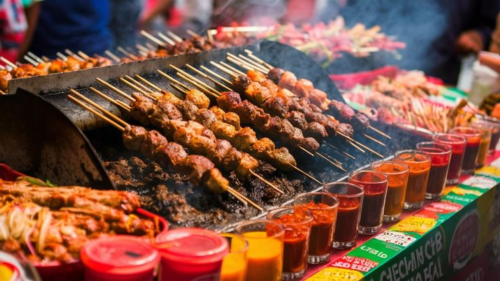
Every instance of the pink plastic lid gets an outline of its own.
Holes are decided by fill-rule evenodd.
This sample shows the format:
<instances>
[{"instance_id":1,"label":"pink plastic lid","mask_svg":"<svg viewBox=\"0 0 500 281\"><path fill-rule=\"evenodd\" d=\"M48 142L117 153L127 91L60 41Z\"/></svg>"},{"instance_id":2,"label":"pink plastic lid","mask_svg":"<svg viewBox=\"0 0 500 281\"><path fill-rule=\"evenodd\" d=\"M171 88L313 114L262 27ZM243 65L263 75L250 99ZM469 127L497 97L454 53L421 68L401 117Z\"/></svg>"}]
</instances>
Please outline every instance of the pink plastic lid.
<instances>
[{"instance_id":1,"label":"pink plastic lid","mask_svg":"<svg viewBox=\"0 0 500 281\"><path fill-rule=\"evenodd\" d=\"M159 263L160 257L157 250L150 244L137 237L130 236L118 235L94 240L85 244L81 251L81 259L85 266L93 270L107 274L120 275L124 276L138 274L151 270Z\"/></svg>"},{"instance_id":2,"label":"pink plastic lid","mask_svg":"<svg viewBox=\"0 0 500 281\"><path fill-rule=\"evenodd\" d=\"M228 252L228 243L226 239L215 232L196 228L186 228L180 229L172 230L160 235L156 239L157 243L156 247L163 257L180 262L187 263L208 263L217 262L223 259Z\"/></svg>"}]
</instances>

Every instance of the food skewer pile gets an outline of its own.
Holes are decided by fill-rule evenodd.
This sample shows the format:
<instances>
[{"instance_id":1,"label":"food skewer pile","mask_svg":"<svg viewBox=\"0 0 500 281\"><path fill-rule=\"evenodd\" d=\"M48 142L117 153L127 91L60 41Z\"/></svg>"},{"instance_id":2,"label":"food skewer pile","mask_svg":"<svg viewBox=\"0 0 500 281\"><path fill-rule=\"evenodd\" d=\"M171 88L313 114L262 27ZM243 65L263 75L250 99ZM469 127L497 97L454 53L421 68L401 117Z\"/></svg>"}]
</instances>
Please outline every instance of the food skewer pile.
<instances>
[{"instance_id":1,"label":"food skewer pile","mask_svg":"<svg viewBox=\"0 0 500 281\"><path fill-rule=\"evenodd\" d=\"M229 182L215 166L214 163L204 156L193 154L188 154L186 150L179 143L168 141L160 132L153 130L149 131L143 127L130 125L121 119L110 113L95 103L87 99L76 91L72 90L72 95L67 95L70 100L86 109L109 123L121 131L124 145L128 150L138 151L147 157L154 159L165 167L171 166L177 171L188 176L191 183L196 186L205 187L208 191L219 194L220 193L229 192L239 200L246 204L248 203L262 211L262 208L229 186ZM106 115L106 116L74 97L73 95L89 103Z\"/></svg>"},{"instance_id":2,"label":"food skewer pile","mask_svg":"<svg viewBox=\"0 0 500 281\"><path fill-rule=\"evenodd\" d=\"M475 115L479 112L463 99L453 106L434 101L432 97L439 96L442 86L434 84L428 80L422 72L418 71L410 71L400 73L394 78L383 77L381 76L376 79L368 86L364 87L358 86L344 93L344 97L352 102L364 105L370 108L369 117L390 124L406 124L436 132L445 132L451 128L464 124Z\"/></svg>"},{"instance_id":3,"label":"food skewer pile","mask_svg":"<svg viewBox=\"0 0 500 281\"><path fill-rule=\"evenodd\" d=\"M47 186L40 180L28 177L20 177L14 182L0 180L0 241L1 249L37 264L55 261L65 263L79 260L80 250L87 241L110 235L122 234L139 236L152 240L159 232L159 222L149 218L144 219L135 214L140 206L138 198L134 193L119 191L102 191L81 187L61 187Z\"/></svg>"}]
</instances>

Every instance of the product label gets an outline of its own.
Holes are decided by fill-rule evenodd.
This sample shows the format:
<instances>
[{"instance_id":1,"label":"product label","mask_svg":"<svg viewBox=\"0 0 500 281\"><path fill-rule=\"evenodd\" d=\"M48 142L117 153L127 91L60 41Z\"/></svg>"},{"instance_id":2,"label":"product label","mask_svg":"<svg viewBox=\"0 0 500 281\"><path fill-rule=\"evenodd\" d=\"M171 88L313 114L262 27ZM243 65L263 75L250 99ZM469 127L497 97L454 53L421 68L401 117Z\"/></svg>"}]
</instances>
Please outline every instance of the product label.
<instances>
[{"instance_id":1,"label":"product label","mask_svg":"<svg viewBox=\"0 0 500 281\"><path fill-rule=\"evenodd\" d=\"M449 258L449 262L455 269L459 269L465 266L477 242L479 233L479 217L476 209L463 217L457 225L453 234L452 242L450 247Z\"/></svg>"},{"instance_id":2,"label":"product label","mask_svg":"<svg viewBox=\"0 0 500 281\"><path fill-rule=\"evenodd\" d=\"M364 275L360 272L348 269L331 267L328 267L323 269L306 280L309 281L340 281L359 280L363 279Z\"/></svg>"},{"instance_id":3,"label":"product label","mask_svg":"<svg viewBox=\"0 0 500 281\"><path fill-rule=\"evenodd\" d=\"M368 272L372 269L374 268L379 264L376 262L374 262L364 258L354 257L349 256L345 256L340 259L336 261L331 265L334 267L342 268L346 269L350 269L362 272Z\"/></svg>"},{"instance_id":4,"label":"product label","mask_svg":"<svg viewBox=\"0 0 500 281\"><path fill-rule=\"evenodd\" d=\"M390 230L402 232L412 232L417 233L421 235L424 234L430 230L435 226L437 222L436 220L431 218L419 217L412 216L407 218L390 228Z\"/></svg>"},{"instance_id":5,"label":"product label","mask_svg":"<svg viewBox=\"0 0 500 281\"><path fill-rule=\"evenodd\" d=\"M405 247L409 246L412 243L418 239L404 233L393 231L386 231L376 236L375 239L391 243L397 245Z\"/></svg>"}]
</instances>

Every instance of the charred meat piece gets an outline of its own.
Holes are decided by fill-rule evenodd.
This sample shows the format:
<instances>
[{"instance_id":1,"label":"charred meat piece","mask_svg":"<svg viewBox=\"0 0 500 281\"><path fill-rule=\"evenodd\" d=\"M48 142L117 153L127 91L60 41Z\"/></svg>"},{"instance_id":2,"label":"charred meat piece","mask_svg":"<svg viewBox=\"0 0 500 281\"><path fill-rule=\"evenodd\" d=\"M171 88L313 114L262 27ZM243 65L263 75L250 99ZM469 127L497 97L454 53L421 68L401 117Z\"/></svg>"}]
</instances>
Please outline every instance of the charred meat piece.
<instances>
[{"instance_id":1,"label":"charred meat piece","mask_svg":"<svg viewBox=\"0 0 500 281\"><path fill-rule=\"evenodd\" d=\"M206 155L208 151L210 151L215 144L215 140L205 136L201 135L194 130L188 127L182 127L175 131L173 138L174 141L186 147L188 147L191 152L195 154L199 154Z\"/></svg>"},{"instance_id":2,"label":"charred meat piece","mask_svg":"<svg viewBox=\"0 0 500 281\"><path fill-rule=\"evenodd\" d=\"M210 105L210 99L203 93L195 89L191 89L193 90L189 90L186 94L185 100L191 102L196 105L199 109L208 109Z\"/></svg>"},{"instance_id":3,"label":"charred meat piece","mask_svg":"<svg viewBox=\"0 0 500 281\"><path fill-rule=\"evenodd\" d=\"M256 116L265 114L264 111L247 100L246 100L242 102L233 107L232 110L234 112L239 116L242 123L247 124L252 123L252 121L255 117Z\"/></svg>"},{"instance_id":4,"label":"charred meat piece","mask_svg":"<svg viewBox=\"0 0 500 281\"><path fill-rule=\"evenodd\" d=\"M224 160L224 165L223 165L226 170L229 171L235 170L238 166L241 158L242 158L242 153L235 148L233 146L229 151Z\"/></svg>"},{"instance_id":5,"label":"charred meat piece","mask_svg":"<svg viewBox=\"0 0 500 281\"><path fill-rule=\"evenodd\" d=\"M359 112L354 115L354 116L351 120L351 124L353 128L357 131L362 132L367 130L370 126L370 121L367 115Z\"/></svg>"},{"instance_id":6,"label":"charred meat piece","mask_svg":"<svg viewBox=\"0 0 500 281\"><path fill-rule=\"evenodd\" d=\"M206 109L199 109L196 114L196 116L195 120L200 123L207 127L211 128L213 123L219 120L213 111Z\"/></svg>"},{"instance_id":7,"label":"charred meat piece","mask_svg":"<svg viewBox=\"0 0 500 281\"><path fill-rule=\"evenodd\" d=\"M354 133L353 127L349 124L345 123L340 123L338 127L337 126L337 131L347 136L352 138L352 137Z\"/></svg>"},{"instance_id":8,"label":"charred meat piece","mask_svg":"<svg viewBox=\"0 0 500 281\"><path fill-rule=\"evenodd\" d=\"M182 112L178 109L176 105L170 101L163 99L158 99L156 103L157 109L161 111L162 113L166 115L169 120L182 120L183 116Z\"/></svg>"},{"instance_id":9,"label":"charred meat piece","mask_svg":"<svg viewBox=\"0 0 500 281\"><path fill-rule=\"evenodd\" d=\"M203 179L204 174L208 173L212 169L214 169L214 164L207 158L203 156L197 155L189 155L183 159L177 166L179 170L184 174L188 175L190 182L195 185L198 186L203 184L202 177Z\"/></svg>"},{"instance_id":10,"label":"charred meat piece","mask_svg":"<svg viewBox=\"0 0 500 281\"><path fill-rule=\"evenodd\" d=\"M235 113L231 112L226 112L223 117L222 121L231 125L235 127L236 130L240 130L241 128L240 124L240 120L239 116Z\"/></svg>"},{"instance_id":11,"label":"charred meat piece","mask_svg":"<svg viewBox=\"0 0 500 281\"><path fill-rule=\"evenodd\" d=\"M238 177L243 178L248 177L250 174L250 170L254 170L255 169L259 166L259 162L253 157L247 153L242 153L242 157L241 157L238 165L235 171Z\"/></svg>"},{"instance_id":12,"label":"charred meat piece","mask_svg":"<svg viewBox=\"0 0 500 281\"><path fill-rule=\"evenodd\" d=\"M285 117L289 110L289 109L285 101L280 97L269 97L262 105L262 107L265 111L274 116Z\"/></svg>"},{"instance_id":13,"label":"charred meat piece","mask_svg":"<svg viewBox=\"0 0 500 281\"><path fill-rule=\"evenodd\" d=\"M4 91L4 92L8 91L8 84L11 79L12 81L12 75L6 70L0 70L0 90Z\"/></svg>"},{"instance_id":14,"label":"charred meat piece","mask_svg":"<svg viewBox=\"0 0 500 281\"><path fill-rule=\"evenodd\" d=\"M177 109L181 112L182 116L182 120L195 120L198 109L198 107L193 103L189 101L186 101L177 105L176 104Z\"/></svg>"},{"instance_id":15,"label":"charred meat piece","mask_svg":"<svg viewBox=\"0 0 500 281\"><path fill-rule=\"evenodd\" d=\"M279 87L284 88L293 92L297 79L295 75L292 72L286 71L281 75L280 81L279 79L278 85Z\"/></svg>"},{"instance_id":16,"label":"charred meat piece","mask_svg":"<svg viewBox=\"0 0 500 281\"><path fill-rule=\"evenodd\" d=\"M306 79L300 79L295 83L293 92L297 95L301 97L305 97L308 98L309 94L313 89L314 91L314 86L312 82Z\"/></svg>"},{"instance_id":17,"label":"charred meat piece","mask_svg":"<svg viewBox=\"0 0 500 281\"><path fill-rule=\"evenodd\" d=\"M316 122L313 121L308 124L307 128L304 132L304 133L307 137L311 137L317 140L323 140L327 138L328 136L328 134L324 126L323 127L320 123Z\"/></svg>"},{"instance_id":18,"label":"charred meat piece","mask_svg":"<svg viewBox=\"0 0 500 281\"><path fill-rule=\"evenodd\" d=\"M283 75L285 71L283 69L279 68L273 68L268 72L268 76L271 80L277 84L280 80L282 75Z\"/></svg>"},{"instance_id":19,"label":"charred meat piece","mask_svg":"<svg viewBox=\"0 0 500 281\"><path fill-rule=\"evenodd\" d=\"M261 83L262 82L266 81L267 79L266 75L258 71L254 70L248 70L247 73L247 77L251 79L252 81Z\"/></svg>"},{"instance_id":20,"label":"charred meat piece","mask_svg":"<svg viewBox=\"0 0 500 281\"><path fill-rule=\"evenodd\" d=\"M162 147L168 143L167 139L157 131L153 130L147 132L145 140L143 141L141 146L139 149L140 152L146 156L151 158L155 155L155 151L156 151L158 147Z\"/></svg>"},{"instance_id":21,"label":"charred meat piece","mask_svg":"<svg viewBox=\"0 0 500 281\"><path fill-rule=\"evenodd\" d=\"M155 159L157 159L162 163L165 165L172 165L175 167L185 158L189 155L187 153L185 150L180 144L174 142L170 142L164 146L157 149L155 153Z\"/></svg>"},{"instance_id":22,"label":"charred meat piece","mask_svg":"<svg viewBox=\"0 0 500 281\"><path fill-rule=\"evenodd\" d=\"M218 139L216 144L213 148L212 152L208 154L210 160L218 165L221 165L229 152L232 148L232 144L227 141Z\"/></svg>"},{"instance_id":23,"label":"charred meat piece","mask_svg":"<svg viewBox=\"0 0 500 281\"><path fill-rule=\"evenodd\" d=\"M228 111L242 102L239 94L235 92L223 92L221 96L217 98L217 103L220 108L225 111Z\"/></svg>"},{"instance_id":24,"label":"charred meat piece","mask_svg":"<svg viewBox=\"0 0 500 281\"><path fill-rule=\"evenodd\" d=\"M156 108L155 104L150 100L146 98L141 95L133 93L133 97L136 99L130 103L131 109L130 114L134 120L135 120L141 123L141 124L148 125L150 124L150 116L155 112Z\"/></svg>"},{"instance_id":25,"label":"charred meat piece","mask_svg":"<svg viewBox=\"0 0 500 281\"><path fill-rule=\"evenodd\" d=\"M224 139L233 142L238 132L233 126L220 121L217 121L212 124L211 129L214 134L218 138Z\"/></svg>"},{"instance_id":26,"label":"charred meat piece","mask_svg":"<svg viewBox=\"0 0 500 281\"><path fill-rule=\"evenodd\" d=\"M259 158L265 158L267 161L267 152L270 151L275 150L275 145L273 141L272 141L268 138L263 138L259 140L258 140L252 144L251 149L250 151L254 154Z\"/></svg>"},{"instance_id":27,"label":"charred meat piece","mask_svg":"<svg viewBox=\"0 0 500 281\"><path fill-rule=\"evenodd\" d=\"M252 83L252 81L249 77L245 75L243 75L236 77L234 80L233 87L235 91L240 93L244 93L246 88ZM225 107L220 106L223 108Z\"/></svg>"},{"instance_id":28,"label":"charred meat piece","mask_svg":"<svg viewBox=\"0 0 500 281\"><path fill-rule=\"evenodd\" d=\"M341 121L349 121L354 117L355 113L353 109L347 105L341 102L335 100L331 100L329 106L331 114Z\"/></svg>"},{"instance_id":29,"label":"charred meat piece","mask_svg":"<svg viewBox=\"0 0 500 281\"><path fill-rule=\"evenodd\" d=\"M226 192L229 186L229 181L226 179L224 177L218 169L214 168L214 169L209 170L209 172L205 174L203 179L208 190L215 193L221 193Z\"/></svg>"},{"instance_id":30,"label":"charred meat piece","mask_svg":"<svg viewBox=\"0 0 500 281\"><path fill-rule=\"evenodd\" d=\"M309 137L305 138L303 138L300 143L301 146L307 150L311 152L317 151L318 150L320 146L318 142L314 139Z\"/></svg>"},{"instance_id":31,"label":"charred meat piece","mask_svg":"<svg viewBox=\"0 0 500 281\"><path fill-rule=\"evenodd\" d=\"M234 141L235 147L236 147L243 151L249 151L254 143L257 142L257 138L255 133L256 132L249 128L250 127L245 127L237 132L235 136Z\"/></svg>"},{"instance_id":32,"label":"charred meat piece","mask_svg":"<svg viewBox=\"0 0 500 281\"><path fill-rule=\"evenodd\" d=\"M306 130L307 128L307 124L308 124L303 113L296 111L290 111L287 115L286 119L292 124L296 127L302 130Z\"/></svg>"},{"instance_id":33,"label":"charred meat piece","mask_svg":"<svg viewBox=\"0 0 500 281\"><path fill-rule=\"evenodd\" d=\"M251 100L255 104L259 105L263 104L266 100L272 97L273 95L269 90L258 83L256 82L252 82L246 87L244 92L246 97Z\"/></svg>"},{"instance_id":34,"label":"charred meat piece","mask_svg":"<svg viewBox=\"0 0 500 281\"><path fill-rule=\"evenodd\" d=\"M267 160L270 164L279 169L285 171L290 171L293 169L290 165L296 166L296 162L294 158L289 152L287 148L283 147L282 148L270 150L266 151L267 156Z\"/></svg>"},{"instance_id":35,"label":"charred meat piece","mask_svg":"<svg viewBox=\"0 0 500 281\"><path fill-rule=\"evenodd\" d=\"M142 145L143 141L147 138L147 130L143 127L135 126L131 126L126 128L122 135L124 146L128 149L138 151Z\"/></svg>"}]
</instances>

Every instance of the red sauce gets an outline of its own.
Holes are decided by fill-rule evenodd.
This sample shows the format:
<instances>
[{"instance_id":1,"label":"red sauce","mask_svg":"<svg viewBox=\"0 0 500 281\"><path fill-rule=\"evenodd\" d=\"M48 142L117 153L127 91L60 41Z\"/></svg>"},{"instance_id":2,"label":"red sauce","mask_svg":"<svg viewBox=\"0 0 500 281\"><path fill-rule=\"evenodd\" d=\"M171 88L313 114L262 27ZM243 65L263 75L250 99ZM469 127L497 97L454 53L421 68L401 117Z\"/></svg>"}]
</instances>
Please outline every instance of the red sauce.
<instances>
[{"instance_id":1,"label":"red sauce","mask_svg":"<svg viewBox=\"0 0 500 281\"><path fill-rule=\"evenodd\" d=\"M340 201L337 218L336 229L334 236L334 241L339 242L350 242L356 239L358 232L359 219L360 211L360 198L347 198L340 195L337 195Z\"/></svg>"},{"instance_id":2,"label":"red sauce","mask_svg":"<svg viewBox=\"0 0 500 281\"><path fill-rule=\"evenodd\" d=\"M310 202L310 203L305 204L297 206L297 208L305 208L311 212L313 219L310 236L309 243L309 249L308 254L312 256L322 256L330 253L332 246L335 229L335 225L337 214L337 210L328 205L321 203Z\"/></svg>"},{"instance_id":3,"label":"red sauce","mask_svg":"<svg viewBox=\"0 0 500 281\"><path fill-rule=\"evenodd\" d=\"M295 212L292 214L288 214L284 215L275 221L285 226L284 246L283 261L283 272L292 273L300 272L306 269L307 263L308 243L308 239L310 231L310 223L304 224L300 222L306 220L297 213L301 212Z\"/></svg>"}]
</instances>

